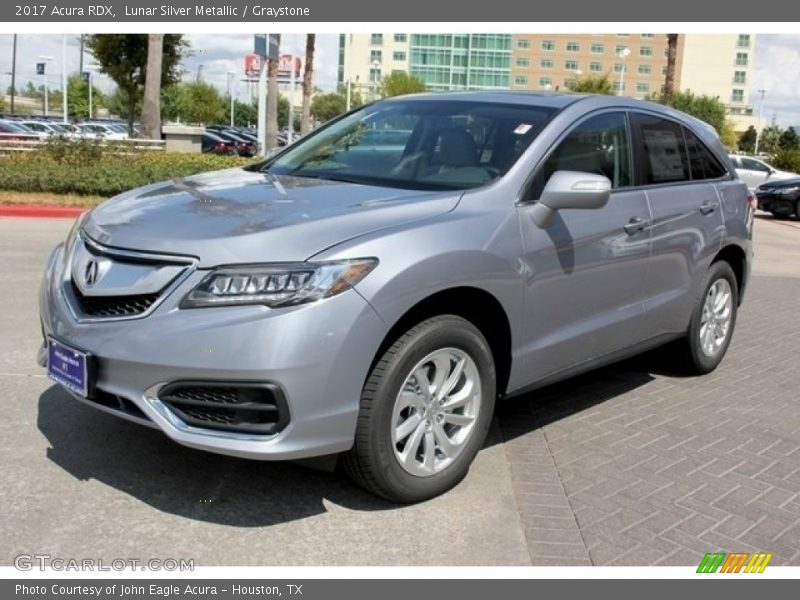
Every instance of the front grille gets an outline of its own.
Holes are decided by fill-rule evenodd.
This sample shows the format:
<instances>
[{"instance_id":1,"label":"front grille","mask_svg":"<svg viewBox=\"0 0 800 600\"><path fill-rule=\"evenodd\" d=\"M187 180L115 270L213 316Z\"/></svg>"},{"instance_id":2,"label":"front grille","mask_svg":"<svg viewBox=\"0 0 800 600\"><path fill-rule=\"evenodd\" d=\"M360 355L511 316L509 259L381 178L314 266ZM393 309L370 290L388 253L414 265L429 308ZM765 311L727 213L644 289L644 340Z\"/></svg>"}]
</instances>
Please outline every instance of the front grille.
<instances>
[{"instance_id":1,"label":"front grille","mask_svg":"<svg viewBox=\"0 0 800 600\"><path fill-rule=\"evenodd\" d=\"M228 431L272 435L283 429L288 422L288 412L283 394L277 385L266 383L177 382L164 387L159 394L159 399L179 418L187 424L196 427Z\"/></svg>"},{"instance_id":2,"label":"front grille","mask_svg":"<svg viewBox=\"0 0 800 600\"><path fill-rule=\"evenodd\" d=\"M81 311L86 315L93 317L120 317L140 315L148 310L156 301L159 297L159 293L151 294L116 296L84 296L73 282L72 289Z\"/></svg>"}]
</instances>

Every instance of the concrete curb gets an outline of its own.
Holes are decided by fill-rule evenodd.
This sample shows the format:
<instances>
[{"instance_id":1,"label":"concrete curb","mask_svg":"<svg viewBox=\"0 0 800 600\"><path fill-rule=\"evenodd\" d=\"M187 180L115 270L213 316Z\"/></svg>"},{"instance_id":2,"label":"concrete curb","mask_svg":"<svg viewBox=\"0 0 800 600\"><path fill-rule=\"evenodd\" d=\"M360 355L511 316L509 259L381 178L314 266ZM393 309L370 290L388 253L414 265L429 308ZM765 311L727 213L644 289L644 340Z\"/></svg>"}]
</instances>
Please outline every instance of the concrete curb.
<instances>
[{"instance_id":1,"label":"concrete curb","mask_svg":"<svg viewBox=\"0 0 800 600\"><path fill-rule=\"evenodd\" d=\"M22 217L45 218L75 218L88 209L80 207L31 206L23 206L12 205L8 206L0 206L0 217Z\"/></svg>"}]
</instances>

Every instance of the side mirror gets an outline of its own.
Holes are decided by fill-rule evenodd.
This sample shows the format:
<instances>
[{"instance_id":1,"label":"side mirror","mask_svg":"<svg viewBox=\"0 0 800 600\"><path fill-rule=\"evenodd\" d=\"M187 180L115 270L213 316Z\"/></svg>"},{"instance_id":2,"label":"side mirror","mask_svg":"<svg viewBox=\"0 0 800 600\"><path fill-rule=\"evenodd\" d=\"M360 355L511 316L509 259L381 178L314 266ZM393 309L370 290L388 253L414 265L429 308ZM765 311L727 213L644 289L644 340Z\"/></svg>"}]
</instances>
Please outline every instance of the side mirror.
<instances>
[{"instance_id":1,"label":"side mirror","mask_svg":"<svg viewBox=\"0 0 800 600\"><path fill-rule=\"evenodd\" d=\"M533 206L531 215L535 224L542 229L549 227L556 211L563 209L596 209L601 208L607 204L612 186L610 180L604 176L590 173L574 171L556 171L549 179L537 203Z\"/></svg>"}]
</instances>

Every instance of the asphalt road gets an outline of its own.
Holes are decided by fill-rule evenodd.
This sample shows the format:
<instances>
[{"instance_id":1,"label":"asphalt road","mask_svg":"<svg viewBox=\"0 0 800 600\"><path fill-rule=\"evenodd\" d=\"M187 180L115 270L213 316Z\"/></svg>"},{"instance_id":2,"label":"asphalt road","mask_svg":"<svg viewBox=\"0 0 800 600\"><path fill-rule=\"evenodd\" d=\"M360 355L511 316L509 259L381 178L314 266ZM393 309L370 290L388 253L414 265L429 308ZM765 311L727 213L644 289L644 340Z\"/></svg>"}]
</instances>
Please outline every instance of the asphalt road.
<instances>
[{"instance_id":1,"label":"asphalt road","mask_svg":"<svg viewBox=\"0 0 800 600\"><path fill-rule=\"evenodd\" d=\"M193 558L197 565L344 565L691 564L704 549L715 550L727 543L743 547L752 526L775 521L765 540L781 550L782 564L800 564L800 415L793 372L774 379L769 353L785 363L787 351L800 356L800 322L795 304L800 294L800 223L757 219L755 272L747 303L740 314L739 330L717 380L692 380L656 370L651 359L630 361L502 406L488 442L464 482L445 496L418 505L399 507L373 498L342 477L291 464L260 463L212 455L178 446L159 433L104 414L77 403L46 379L34 360L40 338L35 295L47 253L70 229L68 220L0 218L0 368L5 414L0 423L0 564L9 566L17 554L45 553L65 558ZM641 455L641 463L617 467L618 454L587 446L586 439L601 439L609 426L629 463L637 455L633 439L646 431L636 423L675 413L670 404L700 392L706 398L736 393L723 385L758 350L760 370L751 370L749 384L760 389L762 407L775 416L775 425L765 421L760 436L765 448L756 460L738 457L729 472L713 473L723 491L712 500L714 516L685 499L708 488L707 480L690 472L694 487L686 487L681 449ZM659 481L644 481L651 457L673 456L673 462L660 464ZM723 463L754 438L752 434L722 457L710 453L702 466ZM689 440L703 436L672 427L666 434L657 428L646 430L658 440L678 434ZM750 473L752 483L730 479L753 461L763 467ZM743 515L729 495L738 492L741 505L758 505ZM665 522L651 529L636 527L657 515ZM676 530L668 520L679 508L678 522L695 525ZM681 485L682 498L664 495ZM780 344L776 344L771 327L781 329ZM638 416L620 424L620 414ZM758 495L741 495L751 487L758 489Z\"/></svg>"}]
</instances>

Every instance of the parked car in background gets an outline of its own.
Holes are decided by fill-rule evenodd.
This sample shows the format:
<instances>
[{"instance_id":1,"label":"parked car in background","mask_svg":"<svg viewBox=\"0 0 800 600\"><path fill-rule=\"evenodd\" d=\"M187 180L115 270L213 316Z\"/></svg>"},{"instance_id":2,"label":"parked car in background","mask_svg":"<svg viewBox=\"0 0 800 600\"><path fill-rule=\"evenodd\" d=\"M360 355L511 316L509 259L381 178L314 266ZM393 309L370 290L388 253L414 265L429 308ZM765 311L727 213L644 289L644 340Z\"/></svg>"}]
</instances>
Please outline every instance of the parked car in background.
<instances>
[{"instance_id":1,"label":"parked car in background","mask_svg":"<svg viewBox=\"0 0 800 600\"><path fill-rule=\"evenodd\" d=\"M238 155L245 157L251 157L257 155L257 143L254 141L246 138L230 130L216 129L207 129L207 131L230 142Z\"/></svg>"},{"instance_id":2,"label":"parked car in background","mask_svg":"<svg viewBox=\"0 0 800 600\"><path fill-rule=\"evenodd\" d=\"M93 136L108 140L124 140L128 139L127 130L121 126L110 123L105 123L85 122L77 125L82 135L87 136Z\"/></svg>"},{"instance_id":3,"label":"parked car in background","mask_svg":"<svg viewBox=\"0 0 800 600\"><path fill-rule=\"evenodd\" d=\"M776 169L762 159L749 156L731 154L729 157L733 163L740 178L748 185L749 189L754 190L765 181L797 177L798 174Z\"/></svg>"},{"instance_id":4,"label":"parked car in background","mask_svg":"<svg viewBox=\"0 0 800 600\"><path fill-rule=\"evenodd\" d=\"M754 199L736 174L713 128L671 108L622 97L487 91L400 96L364 106L325 125L269 159L254 165L165 181L123 193L86 213L49 257L39 299L43 338L38 359L51 378L89 405L154 428L185 446L244 458L286 460L340 454L341 465L358 484L392 501L417 502L447 491L465 477L491 426L496 402L669 342L674 344L670 357L697 375L715 370L727 352L750 272ZM371 134L380 130L408 130L409 134Z\"/></svg>"},{"instance_id":5,"label":"parked car in background","mask_svg":"<svg viewBox=\"0 0 800 600\"><path fill-rule=\"evenodd\" d=\"M39 138L39 135L17 122L4 119L0 121L0 140L35 140Z\"/></svg>"},{"instance_id":6,"label":"parked car in background","mask_svg":"<svg viewBox=\"0 0 800 600\"><path fill-rule=\"evenodd\" d=\"M783 218L794 216L800 220L800 176L765 182L756 189L758 208L771 213L776 217Z\"/></svg>"},{"instance_id":7,"label":"parked car in background","mask_svg":"<svg viewBox=\"0 0 800 600\"><path fill-rule=\"evenodd\" d=\"M221 155L232 155L237 153L232 141L223 138L215 133L207 131L202 135L201 146L202 153L209 153Z\"/></svg>"}]
</instances>

